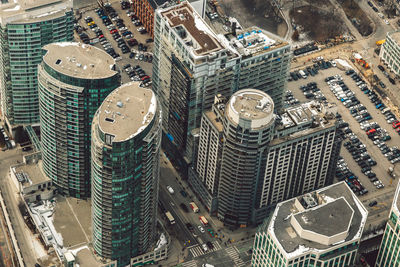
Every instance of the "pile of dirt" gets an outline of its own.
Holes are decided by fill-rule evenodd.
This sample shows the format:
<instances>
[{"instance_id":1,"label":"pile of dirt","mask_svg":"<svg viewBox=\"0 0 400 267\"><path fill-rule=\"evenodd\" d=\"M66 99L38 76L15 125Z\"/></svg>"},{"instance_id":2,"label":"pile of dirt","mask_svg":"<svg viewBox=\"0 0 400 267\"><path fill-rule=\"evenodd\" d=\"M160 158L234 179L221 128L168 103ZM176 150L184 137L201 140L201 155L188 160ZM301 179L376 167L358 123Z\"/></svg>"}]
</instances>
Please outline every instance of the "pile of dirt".
<instances>
[{"instance_id":1,"label":"pile of dirt","mask_svg":"<svg viewBox=\"0 0 400 267\"><path fill-rule=\"evenodd\" d=\"M286 24L281 17L277 18L274 14L273 9L269 1L263 0L219 0L218 3L221 7L227 16L235 17L243 27L248 27L256 25L261 28L284 37L287 30Z\"/></svg>"},{"instance_id":2,"label":"pile of dirt","mask_svg":"<svg viewBox=\"0 0 400 267\"><path fill-rule=\"evenodd\" d=\"M298 7L291 10L289 14L292 21L296 28L301 28L301 31L307 34L309 38L310 38L316 41L324 41L341 35L348 30L343 21L338 20L334 13L335 12L333 8L330 11L313 6L307 6Z\"/></svg>"},{"instance_id":3,"label":"pile of dirt","mask_svg":"<svg viewBox=\"0 0 400 267\"><path fill-rule=\"evenodd\" d=\"M338 0L338 2L342 7L347 17L353 24L357 29L362 36L367 36L371 34L373 30L372 23L372 22L365 12L361 9L355 0Z\"/></svg>"}]
</instances>

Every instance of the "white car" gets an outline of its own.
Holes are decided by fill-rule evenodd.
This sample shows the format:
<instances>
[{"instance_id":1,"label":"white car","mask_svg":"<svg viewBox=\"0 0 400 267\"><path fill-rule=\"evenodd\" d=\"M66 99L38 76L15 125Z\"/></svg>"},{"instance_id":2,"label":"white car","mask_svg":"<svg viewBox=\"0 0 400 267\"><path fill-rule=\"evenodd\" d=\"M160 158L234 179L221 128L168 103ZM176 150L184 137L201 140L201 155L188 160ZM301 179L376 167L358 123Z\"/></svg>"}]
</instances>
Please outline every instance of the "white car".
<instances>
[{"instance_id":1,"label":"white car","mask_svg":"<svg viewBox=\"0 0 400 267\"><path fill-rule=\"evenodd\" d=\"M205 233L205 232L204 228L200 225L198 225L198 228L201 233Z\"/></svg>"},{"instance_id":2,"label":"white car","mask_svg":"<svg viewBox=\"0 0 400 267\"><path fill-rule=\"evenodd\" d=\"M388 20L386 18L384 21L386 25L389 25L390 24Z\"/></svg>"},{"instance_id":3,"label":"white car","mask_svg":"<svg viewBox=\"0 0 400 267\"><path fill-rule=\"evenodd\" d=\"M203 250L206 252L208 250L207 245L203 243L202 246Z\"/></svg>"},{"instance_id":4,"label":"white car","mask_svg":"<svg viewBox=\"0 0 400 267\"><path fill-rule=\"evenodd\" d=\"M170 194L174 194L174 191L172 187L168 185L167 187L166 187Z\"/></svg>"}]
</instances>

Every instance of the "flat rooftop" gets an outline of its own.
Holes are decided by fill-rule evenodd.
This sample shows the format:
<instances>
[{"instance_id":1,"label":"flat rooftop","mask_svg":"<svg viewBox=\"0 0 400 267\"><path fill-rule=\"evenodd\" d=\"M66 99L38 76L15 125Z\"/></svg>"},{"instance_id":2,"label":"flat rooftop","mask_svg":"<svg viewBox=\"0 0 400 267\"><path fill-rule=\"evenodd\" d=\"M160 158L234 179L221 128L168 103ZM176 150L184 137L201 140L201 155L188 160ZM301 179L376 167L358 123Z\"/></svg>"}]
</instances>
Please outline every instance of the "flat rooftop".
<instances>
[{"instance_id":1,"label":"flat rooftop","mask_svg":"<svg viewBox=\"0 0 400 267\"><path fill-rule=\"evenodd\" d=\"M0 3L0 20L1 24L9 23L28 22L42 21L57 17L65 13L66 9L72 9L73 1L71 0L7 0L7 3Z\"/></svg>"},{"instance_id":2,"label":"flat rooftop","mask_svg":"<svg viewBox=\"0 0 400 267\"><path fill-rule=\"evenodd\" d=\"M139 86L139 82L131 82L122 85L111 93L104 101L98 110L98 123L101 130L105 133L115 136L112 142L120 142L134 137L144 130L151 122L155 117L157 110L157 102L156 97L152 90L140 87Z\"/></svg>"},{"instance_id":3,"label":"flat rooftop","mask_svg":"<svg viewBox=\"0 0 400 267\"><path fill-rule=\"evenodd\" d=\"M102 79L114 76L118 73L115 69L115 60L103 50L93 46L75 42L61 42L49 44L43 47L43 49L48 51L43 58L43 61L52 68L58 72L71 77L85 79Z\"/></svg>"},{"instance_id":4,"label":"flat rooftop","mask_svg":"<svg viewBox=\"0 0 400 267\"><path fill-rule=\"evenodd\" d=\"M273 119L274 109L274 103L271 97L267 94L259 90L253 89L243 89L233 94L229 101L227 105L226 111L227 117L237 125L241 119L251 120L253 122L251 124L253 128L256 128L267 125Z\"/></svg>"},{"instance_id":5,"label":"flat rooftop","mask_svg":"<svg viewBox=\"0 0 400 267\"><path fill-rule=\"evenodd\" d=\"M354 212L349 222L350 226L348 230L348 234L345 238L345 242L355 240L360 238L367 218L368 212L357 197L344 182L340 182L318 190L311 193L314 197L315 205L310 206L306 206L302 200L306 195L295 198L279 203L276 208L268 227L268 232L275 237L279 241L281 246L287 254L294 255L309 250L322 250L329 249L336 244L326 245L300 238L292 226L289 218L301 211L295 204L297 200L301 203L304 209L313 209L318 210L319 205L326 206L318 211L314 211L309 214L311 221L314 220L313 227L306 227L312 228L314 232L319 232L331 235L336 232L340 232L345 227L342 221L349 220L349 215L350 207ZM343 208L341 199L348 204L349 208ZM329 225L329 229L324 229L323 225ZM329 217L332 213L334 218Z\"/></svg>"},{"instance_id":6,"label":"flat rooftop","mask_svg":"<svg viewBox=\"0 0 400 267\"><path fill-rule=\"evenodd\" d=\"M393 40L399 45L400 45L400 31L396 31L390 34L390 35Z\"/></svg>"},{"instance_id":7,"label":"flat rooftop","mask_svg":"<svg viewBox=\"0 0 400 267\"><path fill-rule=\"evenodd\" d=\"M212 111L205 111L204 113L205 115L210 121L216 129L220 132L224 131L223 130L223 126L221 121L217 120L217 115Z\"/></svg>"},{"instance_id":8,"label":"flat rooftop","mask_svg":"<svg viewBox=\"0 0 400 267\"><path fill-rule=\"evenodd\" d=\"M189 3L185 2L167 9L161 11L161 15L167 20L171 28L173 28L178 34L186 43L188 45L193 47L193 50L196 55L205 55L217 51L224 48L218 41L216 36L212 30L196 11L192 7Z\"/></svg>"},{"instance_id":9,"label":"flat rooftop","mask_svg":"<svg viewBox=\"0 0 400 267\"><path fill-rule=\"evenodd\" d=\"M279 144L288 140L295 139L310 133L314 132L319 131L324 128L329 128L335 125L336 119L334 115L337 111L334 111L336 107L327 106L317 101L312 101L304 103L292 107L286 108L284 112L279 115L281 119L280 123L278 124L276 128L278 131L288 129L294 127L304 126L308 124L310 125L310 127L294 132L276 139L272 140L271 145L275 145ZM311 123L314 125L311 127Z\"/></svg>"},{"instance_id":10,"label":"flat rooftop","mask_svg":"<svg viewBox=\"0 0 400 267\"><path fill-rule=\"evenodd\" d=\"M289 45L287 41L283 39L278 36L264 30L256 26L254 26L241 30L237 30L236 35L230 34L225 34L224 36L228 41L230 46L235 50L242 56L253 56L277 49Z\"/></svg>"},{"instance_id":11,"label":"flat rooftop","mask_svg":"<svg viewBox=\"0 0 400 267\"><path fill-rule=\"evenodd\" d=\"M32 184L37 184L45 182L50 182L51 180L43 173L42 168L42 161L37 162L39 163L33 164L24 165L17 167L16 168L16 173L25 173L28 177ZM31 185L30 182L27 182L23 183L23 186L27 185Z\"/></svg>"},{"instance_id":12,"label":"flat rooftop","mask_svg":"<svg viewBox=\"0 0 400 267\"><path fill-rule=\"evenodd\" d=\"M319 234L327 236L331 236L347 231L350 222L354 213L352 209L343 198L339 198L335 200L324 205L320 205L313 209L307 209L294 215L293 215L299 223L303 229L315 232Z\"/></svg>"}]
</instances>

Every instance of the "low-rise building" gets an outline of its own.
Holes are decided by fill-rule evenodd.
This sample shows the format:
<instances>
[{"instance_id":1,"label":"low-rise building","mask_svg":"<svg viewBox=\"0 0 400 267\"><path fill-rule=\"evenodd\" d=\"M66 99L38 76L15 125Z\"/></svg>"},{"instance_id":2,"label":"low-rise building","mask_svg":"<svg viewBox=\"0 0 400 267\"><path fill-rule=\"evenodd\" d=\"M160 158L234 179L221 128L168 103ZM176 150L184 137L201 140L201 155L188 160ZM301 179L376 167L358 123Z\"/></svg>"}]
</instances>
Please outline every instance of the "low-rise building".
<instances>
[{"instance_id":1,"label":"low-rise building","mask_svg":"<svg viewBox=\"0 0 400 267\"><path fill-rule=\"evenodd\" d=\"M380 54L380 59L388 66L391 71L397 75L400 75L400 31L398 30L399 31L388 32L386 36L386 42L383 43L381 47Z\"/></svg>"},{"instance_id":2,"label":"low-rise building","mask_svg":"<svg viewBox=\"0 0 400 267\"><path fill-rule=\"evenodd\" d=\"M356 255L364 227L367 219L368 213L362 203L343 181L332 185L283 202L278 204L273 214L260 228L255 238L253 249L252 267L281 266L291 267L300 266L336 266L341 267L354 266Z\"/></svg>"},{"instance_id":3,"label":"low-rise building","mask_svg":"<svg viewBox=\"0 0 400 267\"><path fill-rule=\"evenodd\" d=\"M49 200L54 196L54 192L55 188L53 185L51 180L46 176L42 170L42 161L38 161L40 162L29 164L19 164L10 168L10 174L13 182L26 202L29 203L42 200Z\"/></svg>"}]
</instances>

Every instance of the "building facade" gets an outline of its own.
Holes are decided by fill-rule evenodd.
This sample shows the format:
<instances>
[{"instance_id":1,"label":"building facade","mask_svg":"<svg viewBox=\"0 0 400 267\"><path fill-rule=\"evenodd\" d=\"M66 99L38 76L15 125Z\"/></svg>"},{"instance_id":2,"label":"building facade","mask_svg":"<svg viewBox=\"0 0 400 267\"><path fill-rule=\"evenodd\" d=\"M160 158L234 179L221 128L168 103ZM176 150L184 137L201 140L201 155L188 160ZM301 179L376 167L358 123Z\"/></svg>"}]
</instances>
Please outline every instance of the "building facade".
<instances>
[{"instance_id":1,"label":"building facade","mask_svg":"<svg viewBox=\"0 0 400 267\"><path fill-rule=\"evenodd\" d=\"M376 267L391 266L400 266L400 184L397 187L389 217L383 237L381 245L379 251L376 263Z\"/></svg>"},{"instance_id":2,"label":"building facade","mask_svg":"<svg viewBox=\"0 0 400 267\"><path fill-rule=\"evenodd\" d=\"M5 117L7 125L10 131L14 133L17 126L39 124L39 106L37 72L37 66L42 60L43 53L41 48L45 45L54 42L73 41L73 20L72 1L68 0L56 1L52 0L40 1L24 1L11 1L0 4L0 71L1 99L2 113Z\"/></svg>"},{"instance_id":3,"label":"building facade","mask_svg":"<svg viewBox=\"0 0 400 267\"><path fill-rule=\"evenodd\" d=\"M252 266L257 267L271 266L292 267L298 266L323 267L331 266L346 267L355 266L356 255L368 213L362 203L344 181L313 192L279 203L271 217L261 226L256 234L253 247Z\"/></svg>"},{"instance_id":4,"label":"building facade","mask_svg":"<svg viewBox=\"0 0 400 267\"><path fill-rule=\"evenodd\" d=\"M337 134L337 122L335 116L336 111L335 106L323 105L314 101L287 108L279 115L273 113L273 100L266 94L258 90L250 89L244 89L235 93L228 102L222 95L216 96L212 109L203 113L202 121L199 134L196 160L189 170L189 181L199 199L203 202L209 212L216 215L227 225L241 227L261 223L278 202L327 186L333 182L335 168L340 152L341 142ZM253 120L257 119L258 114L264 114L264 120L259 128L253 128ZM236 118L229 114L237 114Z\"/></svg>"},{"instance_id":5,"label":"building facade","mask_svg":"<svg viewBox=\"0 0 400 267\"><path fill-rule=\"evenodd\" d=\"M386 42L382 44L380 52L380 59L388 66L391 71L397 75L400 75L400 31L396 31L392 32L388 32L386 36Z\"/></svg>"},{"instance_id":6,"label":"building facade","mask_svg":"<svg viewBox=\"0 0 400 267\"><path fill-rule=\"evenodd\" d=\"M85 198L90 197L90 136L91 122L96 111L108 94L120 85L120 75L116 68L114 59L104 51L92 46L69 42L49 44L43 47L45 54L42 62L38 67L38 76L41 131L42 155L44 172L61 192L77 198Z\"/></svg>"},{"instance_id":7,"label":"building facade","mask_svg":"<svg viewBox=\"0 0 400 267\"><path fill-rule=\"evenodd\" d=\"M96 255L113 260L118 260L118 266L126 266L133 257L146 253L153 244L156 236L156 214L158 198L159 158L161 139L161 110L154 93L149 89L139 87L139 83L132 83L122 85L108 96L98 110L93 120L92 128L92 209L93 245Z\"/></svg>"},{"instance_id":8,"label":"building facade","mask_svg":"<svg viewBox=\"0 0 400 267\"><path fill-rule=\"evenodd\" d=\"M179 167L192 162L188 149L188 141L193 129L199 128L203 111L210 109L213 103L215 95L219 94L228 98L235 92L244 88L254 88L265 92L272 96L276 109L280 109L282 105L282 96L286 86L286 80L290 59L290 47L288 43L280 38L258 28L253 27L229 34L216 33L186 1L181 4L163 9L158 9L155 14L154 39L153 81L153 89L159 97L163 110L163 128L167 152L172 153L174 159L180 159L181 163L176 163Z\"/></svg>"}]
</instances>

